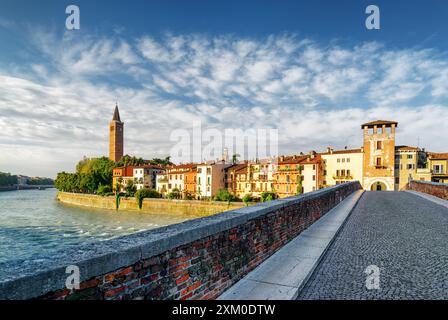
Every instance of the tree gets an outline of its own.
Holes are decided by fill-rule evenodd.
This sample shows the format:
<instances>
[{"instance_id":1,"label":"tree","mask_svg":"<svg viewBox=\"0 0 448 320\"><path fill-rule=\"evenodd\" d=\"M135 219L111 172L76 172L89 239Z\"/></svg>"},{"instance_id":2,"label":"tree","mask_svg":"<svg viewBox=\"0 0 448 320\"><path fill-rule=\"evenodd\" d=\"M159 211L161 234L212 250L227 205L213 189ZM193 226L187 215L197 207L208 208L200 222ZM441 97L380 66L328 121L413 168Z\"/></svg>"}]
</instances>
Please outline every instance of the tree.
<instances>
[{"instance_id":1,"label":"tree","mask_svg":"<svg viewBox=\"0 0 448 320\"><path fill-rule=\"evenodd\" d=\"M17 176L13 175L9 174L11 173L6 173L0 172L0 186L8 186L13 185L18 183Z\"/></svg>"},{"instance_id":2,"label":"tree","mask_svg":"<svg viewBox=\"0 0 448 320\"><path fill-rule=\"evenodd\" d=\"M58 190L68 192L74 192L93 193L97 192L100 186L112 186L112 173L115 163L106 157L102 157L100 158L85 158L77 163L75 173L67 173L63 172L58 174L55 182L55 186Z\"/></svg>"},{"instance_id":3,"label":"tree","mask_svg":"<svg viewBox=\"0 0 448 320\"><path fill-rule=\"evenodd\" d=\"M236 199L236 197L231 194L228 190L224 189L220 189L217 193L214 198L215 201L223 201L228 202L235 201Z\"/></svg>"},{"instance_id":4,"label":"tree","mask_svg":"<svg viewBox=\"0 0 448 320\"><path fill-rule=\"evenodd\" d=\"M117 163L116 161L115 167L132 166L139 166L144 165L146 164L144 159L142 158L138 158L134 156L125 155L125 156L121 158Z\"/></svg>"},{"instance_id":5,"label":"tree","mask_svg":"<svg viewBox=\"0 0 448 320\"><path fill-rule=\"evenodd\" d=\"M133 197L136 191L136 187L133 182L132 180L127 180L126 187L125 185L126 196Z\"/></svg>"},{"instance_id":6,"label":"tree","mask_svg":"<svg viewBox=\"0 0 448 320\"><path fill-rule=\"evenodd\" d=\"M252 201L252 196L250 194L246 194L242 199L242 200L245 204L247 207L249 203L250 202Z\"/></svg>"},{"instance_id":7,"label":"tree","mask_svg":"<svg viewBox=\"0 0 448 320\"><path fill-rule=\"evenodd\" d=\"M155 158L149 161L151 165L158 165L163 167L168 166L173 164L170 160L170 156L168 156L163 159Z\"/></svg>"},{"instance_id":8,"label":"tree","mask_svg":"<svg viewBox=\"0 0 448 320\"><path fill-rule=\"evenodd\" d=\"M161 194L155 190L154 189L142 188L144 189L140 189L135 193L135 197L137 201L140 210L142 207L144 197L145 198L161 198Z\"/></svg>"},{"instance_id":9,"label":"tree","mask_svg":"<svg viewBox=\"0 0 448 320\"><path fill-rule=\"evenodd\" d=\"M303 194L302 193L302 181L300 177L297 182L297 189L296 191L297 195Z\"/></svg>"},{"instance_id":10,"label":"tree","mask_svg":"<svg viewBox=\"0 0 448 320\"><path fill-rule=\"evenodd\" d=\"M234 164L238 163L238 157L240 157L240 155L238 154L233 154L232 157L232 164Z\"/></svg>"},{"instance_id":11,"label":"tree","mask_svg":"<svg viewBox=\"0 0 448 320\"><path fill-rule=\"evenodd\" d=\"M180 199L182 198L181 191L180 193L179 189L175 188L167 195L168 199Z\"/></svg>"},{"instance_id":12,"label":"tree","mask_svg":"<svg viewBox=\"0 0 448 320\"><path fill-rule=\"evenodd\" d=\"M260 196L261 203L262 202L266 202L274 200L276 198L276 194L273 192L263 192Z\"/></svg>"},{"instance_id":13,"label":"tree","mask_svg":"<svg viewBox=\"0 0 448 320\"><path fill-rule=\"evenodd\" d=\"M98 188L97 193L98 195L107 196L105 195L110 195L112 194L112 190L110 186L108 185L100 185Z\"/></svg>"}]
</instances>

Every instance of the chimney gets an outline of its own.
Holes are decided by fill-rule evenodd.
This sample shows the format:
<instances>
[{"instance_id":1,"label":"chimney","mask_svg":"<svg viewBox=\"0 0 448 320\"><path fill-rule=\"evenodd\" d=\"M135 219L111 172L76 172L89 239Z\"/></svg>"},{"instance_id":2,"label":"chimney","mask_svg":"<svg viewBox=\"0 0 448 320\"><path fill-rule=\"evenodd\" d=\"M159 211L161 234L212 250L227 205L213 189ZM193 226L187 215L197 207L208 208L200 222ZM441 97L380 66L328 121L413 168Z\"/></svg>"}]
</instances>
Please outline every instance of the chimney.
<instances>
[{"instance_id":1,"label":"chimney","mask_svg":"<svg viewBox=\"0 0 448 320\"><path fill-rule=\"evenodd\" d=\"M327 153L332 154L333 152L333 148L329 147L327 147Z\"/></svg>"}]
</instances>

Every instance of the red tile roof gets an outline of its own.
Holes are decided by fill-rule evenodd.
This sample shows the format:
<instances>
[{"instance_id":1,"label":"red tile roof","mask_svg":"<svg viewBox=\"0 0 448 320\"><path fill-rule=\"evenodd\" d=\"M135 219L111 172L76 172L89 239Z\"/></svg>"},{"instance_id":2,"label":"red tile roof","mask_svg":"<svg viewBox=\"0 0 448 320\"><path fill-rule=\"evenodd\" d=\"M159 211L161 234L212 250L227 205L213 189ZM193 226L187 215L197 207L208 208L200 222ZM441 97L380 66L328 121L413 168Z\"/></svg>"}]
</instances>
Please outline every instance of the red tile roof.
<instances>
[{"instance_id":1,"label":"red tile roof","mask_svg":"<svg viewBox=\"0 0 448 320\"><path fill-rule=\"evenodd\" d=\"M431 159L437 159L444 160L448 159L448 153L428 153L428 157Z\"/></svg>"}]
</instances>

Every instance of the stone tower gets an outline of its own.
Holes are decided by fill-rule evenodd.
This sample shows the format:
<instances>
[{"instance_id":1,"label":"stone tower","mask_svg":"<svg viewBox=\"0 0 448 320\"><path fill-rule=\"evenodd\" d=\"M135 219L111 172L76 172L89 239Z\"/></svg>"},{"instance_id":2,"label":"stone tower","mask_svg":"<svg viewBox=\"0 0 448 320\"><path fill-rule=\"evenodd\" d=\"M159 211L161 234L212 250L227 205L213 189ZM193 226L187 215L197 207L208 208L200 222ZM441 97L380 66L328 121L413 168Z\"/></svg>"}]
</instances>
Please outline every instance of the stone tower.
<instances>
[{"instance_id":1,"label":"stone tower","mask_svg":"<svg viewBox=\"0 0 448 320\"><path fill-rule=\"evenodd\" d=\"M395 130L398 124L397 122L391 121L378 120L363 124L362 126L364 138L364 144L363 148L364 152L363 169L364 175L363 182L363 186L365 190L394 191L395 149Z\"/></svg>"},{"instance_id":2,"label":"stone tower","mask_svg":"<svg viewBox=\"0 0 448 320\"><path fill-rule=\"evenodd\" d=\"M109 134L109 159L116 162L120 160L123 156L124 146L124 123L120 119L118 106L116 104L114 114L109 126L110 129Z\"/></svg>"}]
</instances>

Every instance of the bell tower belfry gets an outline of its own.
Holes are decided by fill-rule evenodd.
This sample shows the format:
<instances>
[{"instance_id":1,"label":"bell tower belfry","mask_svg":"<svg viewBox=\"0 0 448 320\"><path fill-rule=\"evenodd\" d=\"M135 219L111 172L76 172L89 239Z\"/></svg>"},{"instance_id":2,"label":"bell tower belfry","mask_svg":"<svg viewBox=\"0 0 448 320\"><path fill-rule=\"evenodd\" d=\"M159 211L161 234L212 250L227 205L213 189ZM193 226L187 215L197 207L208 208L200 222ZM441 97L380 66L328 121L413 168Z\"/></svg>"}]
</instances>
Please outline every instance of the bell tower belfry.
<instances>
[{"instance_id":1,"label":"bell tower belfry","mask_svg":"<svg viewBox=\"0 0 448 320\"><path fill-rule=\"evenodd\" d=\"M124 123L121 121L118 106L118 104L116 104L114 112L113 117L109 125L109 159L116 162L120 160L123 156L124 148Z\"/></svg>"}]
</instances>

